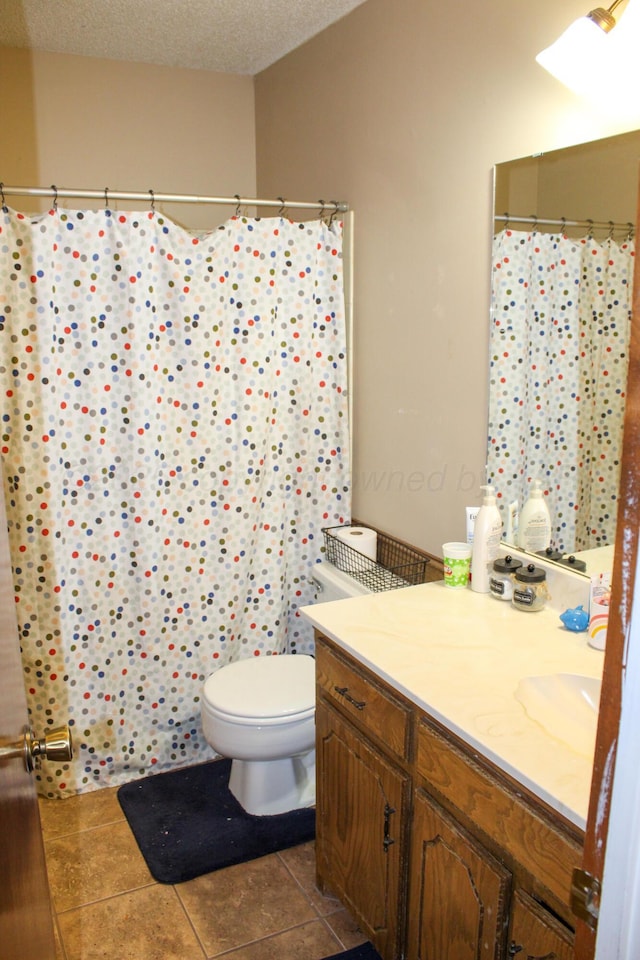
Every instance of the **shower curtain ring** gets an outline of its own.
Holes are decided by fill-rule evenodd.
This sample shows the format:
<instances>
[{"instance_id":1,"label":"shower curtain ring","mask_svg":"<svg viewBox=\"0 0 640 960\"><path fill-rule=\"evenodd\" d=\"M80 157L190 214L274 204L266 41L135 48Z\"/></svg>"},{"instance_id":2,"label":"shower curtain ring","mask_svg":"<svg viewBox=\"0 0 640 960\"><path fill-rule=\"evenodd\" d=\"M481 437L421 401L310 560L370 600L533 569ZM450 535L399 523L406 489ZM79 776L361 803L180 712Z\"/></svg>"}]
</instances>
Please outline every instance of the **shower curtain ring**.
<instances>
[{"instance_id":1,"label":"shower curtain ring","mask_svg":"<svg viewBox=\"0 0 640 960\"><path fill-rule=\"evenodd\" d=\"M58 208L58 189L56 185L52 184L51 187L52 192L53 190L54 197L53 204L53 208L56 212Z\"/></svg>"},{"instance_id":2,"label":"shower curtain ring","mask_svg":"<svg viewBox=\"0 0 640 960\"><path fill-rule=\"evenodd\" d=\"M537 215L533 214L532 214L530 218L532 222L532 233L536 233L538 223L538 219Z\"/></svg>"},{"instance_id":3,"label":"shower curtain ring","mask_svg":"<svg viewBox=\"0 0 640 960\"><path fill-rule=\"evenodd\" d=\"M615 227L615 226L614 222L610 220L608 223L609 223L608 239L610 240L613 239L613 235Z\"/></svg>"},{"instance_id":4,"label":"shower curtain ring","mask_svg":"<svg viewBox=\"0 0 640 960\"><path fill-rule=\"evenodd\" d=\"M334 204L334 209L330 217L329 222L329 226L332 226L337 217L339 210L339 202L335 200L330 201Z\"/></svg>"},{"instance_id":5,"label":"shower curtain ring","mask_svg":"<svg viewBox=\"0 0 640 960\"><path fill-rule=\"evenodd\" d=\"M0 181L0 190L1 204L3 212L7 212L7 208L5 196L4 191L4 183Z\"/></svg>"},{"instance_id":6,"label":"shower curtain ring","mask_svg":"<svg viewBox=\"0 0 640 960\"><path fill-rule=\"evenodd\" d=\"M321 209L319 215L319 220L323 220L325 212L325 202L323 199L319 199L317 202L321 205Z\"/></svg>"},{"instance_id":7,"label":"shower curtain ring","mask_svg":"<svg viewBox=\"0 0 640 960\"><path fill-rule=\"evenodd\" d=\"M108 210L109 209L108 202L108 187L104 187L104 191L105 209Z\"/></svg>"},{"instance_id":8,"label":"shower curtain ring","mask_svg":"<svg viewBox=\"0 0 640 960\"><path fill-rule=\"evenodd\" d=\"M507 210L504 214L504 230L508 230L509 229L510 221L510 216L508 211Z\"/></svg>"},{"instance_id":9,"label":"shower curtain ring","mask_svg":"<svg viewBox=\"0 0 640 960\"><path fill-rule=\"evenodd\" d=\"M234 196L237 202L237 203L234 215L237 219L240 215L241 198L239 194L235 194Z\"/></svg>"},{"instance_id":10,"label":"shower curtain ring","mask_svg":"<svg viewBox=\"0 0 640 960\"><path fill-rule=\"evenodd\" d=\"M591 219L587 219L587 222L589 226L588 235L587 233L588 239L592 239L593 237L594 221Z\"/></svg>"},{"instance_id":11,"label":"shower curtain ring","mask_svg":"<svg viewBox=\"0 0 640 960\"><path fill-rule=\"evenodd\" d=\"M561 231L563 236L566 235L566 222L567 224L566 218L562 217L561 220Z\"/></svg>"},{"instance_id":12,"label":"shower curtain ring","mask_svg":"<svg viewBox=\"0 0 640 960\"><path fill-rule=\"evenodd\" d=\"M151 189L148 191L151 199L151 210L154 214L155 212L155 196L154 191Z\"/></svg>"},{"instance_id":13,"label":"shower curtain ring","mask_svg":"<svg viewBox=\"0 0 640 960\"><path fill-rule=\"evenodd\" d=\"M281 197L276 198L279 200L281 205L278 212L278 216L283 217L285 212L285 198Z\"/></svg>"},{"instance_id":14,"label":"shower curtain ring","mask_svg":"<svg viewBox=\"0 0 640 960\"><path fill-rule=\"evenodd\" d=\"M627 224L628 228L628 231L626 239L629 241L633 239L634 235L634 225L630 220Z\"/></svg>"}]
</instances>

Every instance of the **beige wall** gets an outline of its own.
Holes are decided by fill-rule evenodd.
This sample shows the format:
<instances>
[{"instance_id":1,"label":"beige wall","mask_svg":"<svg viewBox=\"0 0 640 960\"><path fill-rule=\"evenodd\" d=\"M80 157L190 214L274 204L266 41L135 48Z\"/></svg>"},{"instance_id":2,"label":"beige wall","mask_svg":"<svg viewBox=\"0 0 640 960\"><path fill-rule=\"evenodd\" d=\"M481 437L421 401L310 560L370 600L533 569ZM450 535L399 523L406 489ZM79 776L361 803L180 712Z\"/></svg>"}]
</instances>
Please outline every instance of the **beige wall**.
<instances>
[{"instance_id":1,"label":"beige wall","mask_svg":"<svg viewBox=\"0 0 640 960\"><path fill-rule=\"evenodd\" d=\"M438 4L421 0L368 0L353 13L255 78L259 193L345 199L355 209L355 411L354 514L439 555L442 540L464 538L464 505L478 502L478 484L483 481L488 369L488 288L491 221L491 171L494 163L639 127L640 115L610 117L573 96L535 64L534 55L586 10L583 0L491 1L475 11L467 0Z\"/></svg>"},{"instance_id":2,"label":"beige wall","mask_svg":"<svg viewBox=\"0 0 640 960\"><path fill-rule=\"evenodd\" d=\"M4 48L0 52L0 92L3 116L0 149L0 180L8 184L100 188L223 196L256 195L254 85L251 77ZM185 226L204 230L215 226L229 216L230 208L166 205L161 210ZM10 200L17 209L35 209L33 201Z\"/></svg>"}]
</instances>

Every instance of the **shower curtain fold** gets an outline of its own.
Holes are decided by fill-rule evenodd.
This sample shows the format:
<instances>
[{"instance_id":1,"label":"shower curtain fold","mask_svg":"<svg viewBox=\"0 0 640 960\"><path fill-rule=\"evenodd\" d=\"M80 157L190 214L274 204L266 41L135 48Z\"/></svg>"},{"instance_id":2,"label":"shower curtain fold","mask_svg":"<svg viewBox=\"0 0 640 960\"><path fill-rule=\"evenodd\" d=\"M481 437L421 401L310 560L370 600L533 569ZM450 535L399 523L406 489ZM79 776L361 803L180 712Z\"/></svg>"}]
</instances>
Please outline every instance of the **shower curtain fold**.
<instances>
[{"instance_id":1,"label":"shower curtain fold","mask_svg":"<svg viewBox=\"0 0 640 960\"><path fill-rule=\"evenodd\" d=\"M69 719L77 747L73 764L40 773L40 791L52 795L90 790L210 757L199 724L199 695L204 678L216 667L240 657L312 651L312 636L296 612L313 597L308 572L321 555L321 526L344 522L350 515L347 395L340 223L234 218L207 236L197 238L157 213L53 210L35 220L7 209L0 216L0 380L4 390L3 460L20 631L30 708L36 727Z\"/></svg>"}]
</instances>

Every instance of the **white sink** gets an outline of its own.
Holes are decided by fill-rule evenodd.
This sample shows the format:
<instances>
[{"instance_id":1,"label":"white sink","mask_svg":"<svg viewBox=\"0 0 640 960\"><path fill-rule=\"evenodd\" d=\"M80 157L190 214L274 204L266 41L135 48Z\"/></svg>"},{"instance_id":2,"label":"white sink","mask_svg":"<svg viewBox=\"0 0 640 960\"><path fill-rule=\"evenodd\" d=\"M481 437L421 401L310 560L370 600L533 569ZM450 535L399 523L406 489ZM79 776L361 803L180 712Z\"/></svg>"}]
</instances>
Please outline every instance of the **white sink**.
<instances>
[{"instance_id":1,"label":"white sink","mask_svg":"<svg viewBox=\"0 0 640 960\"><path fill-rule=\"evenodd\" d=\"M566 744L579 753L591 757L594 751L601 686L601 679L565 673L558 673L549 675L527 677L519 682L515 695L530 718L541 726L550 735Z\"/></svg>"}]
</instances>

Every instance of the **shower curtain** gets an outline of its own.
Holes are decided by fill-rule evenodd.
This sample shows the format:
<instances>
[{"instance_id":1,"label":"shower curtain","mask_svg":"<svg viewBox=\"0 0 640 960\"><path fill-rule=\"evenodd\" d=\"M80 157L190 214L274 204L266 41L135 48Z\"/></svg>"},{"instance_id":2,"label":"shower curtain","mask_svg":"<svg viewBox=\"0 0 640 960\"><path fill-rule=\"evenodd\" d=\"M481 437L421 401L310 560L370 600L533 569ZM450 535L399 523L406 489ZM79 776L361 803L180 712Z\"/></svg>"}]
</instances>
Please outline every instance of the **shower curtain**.
<instances>
[{"instance_id":1,"label":"shower curtain","mask_svg":"<svg viewBox=\"0 0 640 960\"><path fill-rule=\"evenodd\" d=\"M235 217L207 236L194 236L154 211L132 212L52 210L35 219L5 208L0 215L0 382L4 397L2 451L19 625L32 724L40 736L49 724L70 723L76 747L73 763L44 765L38 790L49 797L82 792L213 757L201 733L198 704L203 681L215 668L239 658L312 651L313 637L297 609L314 598L308 574L322 551L322 527L347 521L350 513L348 420L340 224Z\"/></svg>"},{"instance_id":2,"label":"shower curtain","mask_svg":"<svg viewBox=\"0 0 640 960\"><path fill-rule=\"evenodd\" d=\"M552 519L552 546L570 552L614 543L628 362L627 348L631 314L634 244L630 238L619 243L610 237L600 243L590 236L575 240L562 235L504 229L494 239L492 258L488 472L502 506L516 500L522 508L532 480L541 479Z\"/></svg>"}]
</instances>

